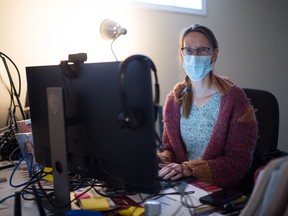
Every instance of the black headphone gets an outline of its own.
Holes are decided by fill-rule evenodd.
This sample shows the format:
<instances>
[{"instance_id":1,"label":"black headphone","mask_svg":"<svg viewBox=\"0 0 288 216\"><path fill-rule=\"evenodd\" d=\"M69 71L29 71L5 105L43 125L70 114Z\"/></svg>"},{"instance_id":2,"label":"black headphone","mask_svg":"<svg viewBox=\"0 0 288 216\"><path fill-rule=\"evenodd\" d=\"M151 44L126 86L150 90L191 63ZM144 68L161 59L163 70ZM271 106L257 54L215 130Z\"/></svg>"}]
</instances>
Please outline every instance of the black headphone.
<instances>
[{"instance_id":1,"label":"black headphone","mask_svg":"<svg viewBox=\"0 0 288 216\"><path fill-rule=\"evenodd\" d=\"M119 77L119 83L120 91L119 89L120 96L120 100L123 106L123 111L120 112L118 116L118 121L120 125L121 128L129 129L133 129L141 125L142 119L142 117L140 113L135 111L133 112L129 104L126 94L124 83L125 74L127 66L133 61L145 61L149 63L150 64L150 68L154 73L155 82L154 107L155 120L156 122L158 111L158 107L160 95L160 92L158 80L156 68L152 60L146 56L142 55L132 55L126 59L120 64Z\"/></svg>"}]
</instances>

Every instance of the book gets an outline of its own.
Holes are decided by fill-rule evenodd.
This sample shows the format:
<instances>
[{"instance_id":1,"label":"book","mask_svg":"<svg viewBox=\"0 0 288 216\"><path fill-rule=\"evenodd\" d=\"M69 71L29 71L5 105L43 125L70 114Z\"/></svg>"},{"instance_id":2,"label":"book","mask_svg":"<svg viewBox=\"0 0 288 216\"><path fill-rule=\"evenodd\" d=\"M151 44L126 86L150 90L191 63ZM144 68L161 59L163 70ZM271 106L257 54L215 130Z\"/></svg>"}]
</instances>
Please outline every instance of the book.
<instances>
[{"instance_id":1,"label":"book","mask_svg":"<svg viewBox=\"0 0 288 216\"><path fill-rule=\"evenodd\" d=\"M27 120L23 120L17 121L17 128L19 133L25 133L32 132L32 130L31 119L25 119Z\"/></svg>"},{"instance_id":2,"label":"book","mask_svg":"<svg viewBox=\"0 0 288 216\"><path fill-rule=\"evenodd\" d=\"M33 171L34 166L37 164L35 160L33 136L31 132L27 132L29 133L16 133L15 136L17 140L19 146L21 150L22 155L27 165L27 167L29 171L29 173L32 173Z\"/></svg>"}]
</instances>

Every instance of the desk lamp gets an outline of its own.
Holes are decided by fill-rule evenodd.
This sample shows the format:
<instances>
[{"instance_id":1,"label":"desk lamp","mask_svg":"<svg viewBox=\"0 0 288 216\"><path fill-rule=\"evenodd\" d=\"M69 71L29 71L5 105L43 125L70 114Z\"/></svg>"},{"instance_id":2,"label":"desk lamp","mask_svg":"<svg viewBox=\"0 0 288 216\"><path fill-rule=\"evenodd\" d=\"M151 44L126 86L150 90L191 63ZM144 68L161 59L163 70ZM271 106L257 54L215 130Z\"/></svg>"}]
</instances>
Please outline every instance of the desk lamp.
<instances>
[{"instance_id":1,"label":"desk lamp","mask_svg":"<svg viewBox=\"0 0 288 216\"><path fill-rule=\"evenodd\" d=\"M118 61L113 51L112 47L113 43L119 36L124 35L128 32L127 31L125 28L121 27L121 25L116 22L109 19L106 19L101 23L100 28L100 33L103 39L108 40L112 40L111 45L111 50L116 60L117 61Z\"/></svg>"}]
</instances>

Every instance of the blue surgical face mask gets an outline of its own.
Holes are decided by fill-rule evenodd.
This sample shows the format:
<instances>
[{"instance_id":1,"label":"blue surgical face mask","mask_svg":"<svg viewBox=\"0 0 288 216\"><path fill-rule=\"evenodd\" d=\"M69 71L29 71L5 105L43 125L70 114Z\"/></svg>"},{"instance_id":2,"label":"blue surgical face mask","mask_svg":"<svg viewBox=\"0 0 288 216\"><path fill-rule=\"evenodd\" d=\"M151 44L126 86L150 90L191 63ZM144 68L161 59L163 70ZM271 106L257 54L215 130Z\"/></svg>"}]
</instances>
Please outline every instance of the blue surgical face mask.
<instances>
[{"instance_id":1,"label":"blue surgical face mask","mask_svg":"<svg viewBox=\"0 0 288 216\"><path fill-rule=\"evenodd\" d=\"M201 80L213 69L211 65L211 56L202 56L186 55L185 57L184 55L183 68L185 69L186 73L192 81L197 81Z\"/></svg>"}]
</instances>

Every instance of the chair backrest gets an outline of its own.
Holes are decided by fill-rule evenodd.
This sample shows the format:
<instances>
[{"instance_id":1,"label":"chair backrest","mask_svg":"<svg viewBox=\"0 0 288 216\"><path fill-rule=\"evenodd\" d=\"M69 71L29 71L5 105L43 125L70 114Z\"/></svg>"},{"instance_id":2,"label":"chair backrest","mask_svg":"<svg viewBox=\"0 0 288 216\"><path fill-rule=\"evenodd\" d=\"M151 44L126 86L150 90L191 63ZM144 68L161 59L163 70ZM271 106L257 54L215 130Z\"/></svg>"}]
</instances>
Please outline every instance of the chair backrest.
<instances>
[{"instance_id":1,"label":"chair backrest","mask_svg":"<svg viewBox=\"0 0 288 216\"><path fill-rule=\"evenodd\" d=\"M254 174L257 169L263 164L263 157L268 153L277 150L279 129L279 109L278 102L275 96L271 93L267 91L263 90L247 88L243 88L244 91L249 99L256 110L256 116L258 123L258 135L259 135L256 146L254 154L254 158L250 169L247 175L241 180L242 188L244 192L249 194L252 190L254 185Z\"/></svg>"},{"instance_id":2,"label":"chair backrest","mask_svg":"<svg viewBox=\"0 0 288 216\"><path fill-rule=\"evenodd\" d=\"M272 150L277 149L278 142L279 126L279 109L278 102L275 96L271 93L267 91L263 90L256 89L244 88L244 91L249 99L256 110L256 117L258 121L259 137L257 141L256 150L257 152L264 153L268 152Z\"/></svg>"},{"instance_id":3,"label":"chair backrest","mask_svg":"<svg viewBox=\"0 0 288 216\"><path fill-rule=\"evenodd\" d=\"M279 109L278 102L275 96L271 93L267 91L263 90L256 89L244 88L244 91L249 99L256 110L256 117L258 121L259 137L257 141L256 150L257 152L264 153L268 152L272 150L277 149L278 142L279 126Z\"/></svg>"}]
</instances>

